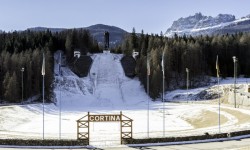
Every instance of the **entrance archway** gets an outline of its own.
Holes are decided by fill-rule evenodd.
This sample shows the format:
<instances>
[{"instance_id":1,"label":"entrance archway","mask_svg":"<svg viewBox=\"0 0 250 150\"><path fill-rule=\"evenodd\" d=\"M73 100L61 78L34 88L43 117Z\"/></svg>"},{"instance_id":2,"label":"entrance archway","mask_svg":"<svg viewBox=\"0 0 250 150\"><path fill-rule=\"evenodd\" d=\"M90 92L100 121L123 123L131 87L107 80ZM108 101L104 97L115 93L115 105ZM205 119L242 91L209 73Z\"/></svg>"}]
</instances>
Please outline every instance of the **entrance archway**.
<instances>
[{"instance_id":1,"label":"entrance archway","mask_svg":"<svg viewBox=\"0 0 250 150\"><path fill-rule=\"evenodd\" d=\"M102 115L104 114L99 115L95 114L93 115L88 112L88 114L78 120L77 121L77 140L81 140L86 141L89 145L90 137L90 122L120 122L120 134L121 144L123 144L126 139L132 139L132 124L133 120L126 116L122 114L122 112L119 113L121 114L114 114Z\"/></svg>"}]
</instances>

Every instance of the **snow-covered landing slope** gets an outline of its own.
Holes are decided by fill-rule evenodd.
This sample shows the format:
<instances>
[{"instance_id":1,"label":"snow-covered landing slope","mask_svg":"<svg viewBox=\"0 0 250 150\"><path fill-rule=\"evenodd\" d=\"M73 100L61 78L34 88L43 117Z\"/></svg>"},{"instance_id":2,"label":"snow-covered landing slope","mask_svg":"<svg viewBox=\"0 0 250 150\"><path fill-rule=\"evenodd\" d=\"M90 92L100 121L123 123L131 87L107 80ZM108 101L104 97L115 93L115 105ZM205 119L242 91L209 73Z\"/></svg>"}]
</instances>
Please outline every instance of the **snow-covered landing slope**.
<instances>
[{"instance_id":1,"label":"snow-covered landing slope","mask_svg":"<svg viewBox=\"0 0 250 150\"><path fill-rule=\"evenodd\" d=\"M120 62L122 55L114 54L107 52L92 55L93 61L88 77L80 78L76 75L67 67L62 67L62 76L55 76L55 95L58 105L61 99L62 109L67 110L86 110L86 108L96 108L103 107L106 109L112 109L116 108L123 109L130 109L127 107L133 106L138 103L145 102L142 107L146 107L147 102L149 98L145 92L145 91L137 78L133 79L127 78L124 74L124 72ZM55 62L55 74L58 74L57 71L58 66Z\"/></svg>"},{"instance_id":2,"label":"snow-covered landing slope","mask_svg":"<svg viewBox=\"0 0 250 150\"><path fill-rule=\"evenodd\" d=\"M104 106L123 105L124 101L121 90L121 83L123 79L123 73L120 66L119 59L116 59L112 54L108 53L105 53L97 55L94 59L94 62L92 66L90 71L90 75L91 79L94 84L93 88L94 90L93 96L97 97L98 103L98 104Z\"/></svg>"}]
</instances>

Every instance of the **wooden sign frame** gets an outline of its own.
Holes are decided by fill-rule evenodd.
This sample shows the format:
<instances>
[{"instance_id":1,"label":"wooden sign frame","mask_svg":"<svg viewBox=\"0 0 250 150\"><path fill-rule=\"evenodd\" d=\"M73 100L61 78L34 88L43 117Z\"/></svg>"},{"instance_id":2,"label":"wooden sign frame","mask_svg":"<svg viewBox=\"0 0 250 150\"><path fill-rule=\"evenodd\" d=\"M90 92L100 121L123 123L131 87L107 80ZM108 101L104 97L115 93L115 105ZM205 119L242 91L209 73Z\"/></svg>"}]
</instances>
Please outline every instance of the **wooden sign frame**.
<instances>
[{"instance_id":1,"label":"wooden sign frame","mask_svg":"<svg viewBox=\"0 0 250 150\"><path fill-rule=\"evenodd\" d=\"M93 115L88 112L88 114L78 120L77 121L77 140L82 140L87 142L89 146L90 132L89 133L90 129L90 122L120 122L120 130L121 144L123 144L124 140L133 138L132 133L133 133L132 130L133 130L132 125L133 120L126 116L121 113L123 112L120 112L120 114L99 115Z\"/></svg>"}]
</instances>

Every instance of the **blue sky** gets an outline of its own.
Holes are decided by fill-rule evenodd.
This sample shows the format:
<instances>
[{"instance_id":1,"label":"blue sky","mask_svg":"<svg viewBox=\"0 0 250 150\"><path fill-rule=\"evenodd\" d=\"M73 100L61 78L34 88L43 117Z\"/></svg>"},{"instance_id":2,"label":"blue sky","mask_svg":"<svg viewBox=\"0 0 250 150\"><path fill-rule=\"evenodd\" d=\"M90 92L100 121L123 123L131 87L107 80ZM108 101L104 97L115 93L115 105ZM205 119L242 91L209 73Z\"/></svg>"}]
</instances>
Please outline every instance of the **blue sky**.
<instances>
[{"instance_id":1,"label":"blue sky","mask_svg":"<svg viewBox=\"0 0 250 150\"><path fill-rule=\"evenodd\" d=\"M96 24L103 23L101 24L113 25L124 29L127 31L131 32L134 26L138 33L143 29L145 33L157 33L164 32L171 26L173 21L181 17L185 17L193 15L197 12L200 12L205 15L212 16L216 16L220 13L227 13L232 14L239 18L250 14L250 0L0 0L0 30L10 31L13 30L24 30L29 27L35 27L39 26L48 27L60 27L64 28L85 27Z\"/></svg>"}]
</instances>

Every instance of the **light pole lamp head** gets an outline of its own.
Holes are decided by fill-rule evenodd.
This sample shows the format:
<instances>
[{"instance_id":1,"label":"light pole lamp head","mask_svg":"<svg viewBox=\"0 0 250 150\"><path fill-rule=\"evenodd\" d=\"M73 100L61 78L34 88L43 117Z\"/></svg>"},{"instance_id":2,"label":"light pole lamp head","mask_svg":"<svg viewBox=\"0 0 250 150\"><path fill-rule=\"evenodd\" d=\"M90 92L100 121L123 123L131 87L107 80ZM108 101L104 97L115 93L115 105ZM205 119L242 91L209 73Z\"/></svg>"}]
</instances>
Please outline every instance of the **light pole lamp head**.
<instances>
[{"instance_id":1,"label":"light pole lamp head","mask_svg":"<svg viewBox=\"0 0 250 150\"><path fill-rule=\"evenodd\" d=\"M24 67L23 68L22 66L21 71L24 72Z\"/></svg>"},{"instance_id":2,"label":"light pole lamp head","mask_svg":"<svg viewBox=\"0 0 250 150\"><path fill-rule=\"evenodd\" d=\"M237 60L236 56L231 57L233 58L234 63L238 61Z\"/></svg>"},{"instance_id":3,"label":"light pole lamp head","mask_svg":"<svg viewBox=\"0 0 250 150\"><path fill-rule=\"evenodd\" d=\"M187 67L186 70L187 74L189 71L189 69Z\"/></svg>"}]
</instances>

